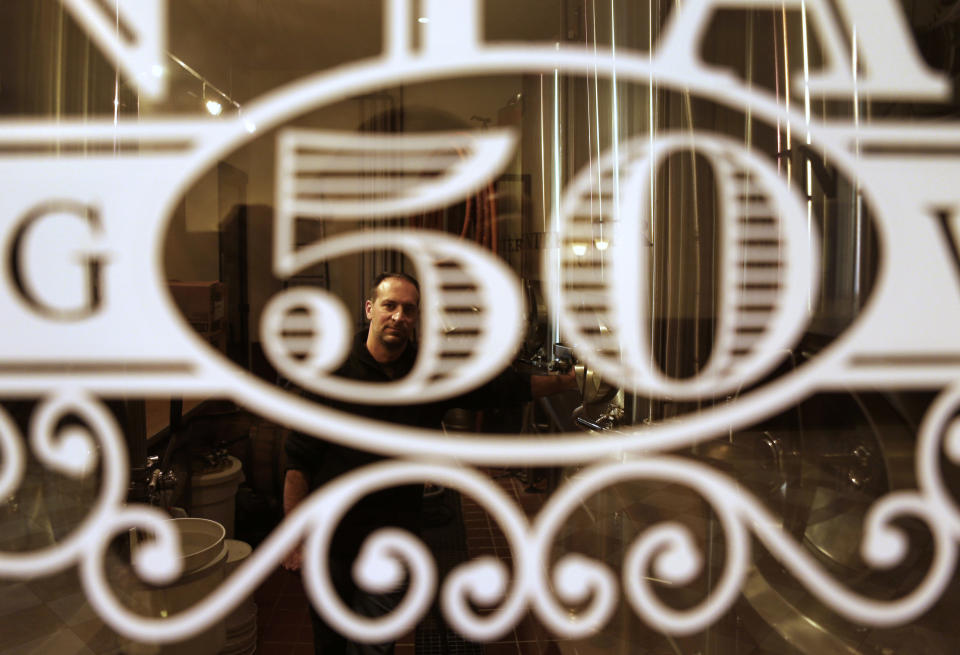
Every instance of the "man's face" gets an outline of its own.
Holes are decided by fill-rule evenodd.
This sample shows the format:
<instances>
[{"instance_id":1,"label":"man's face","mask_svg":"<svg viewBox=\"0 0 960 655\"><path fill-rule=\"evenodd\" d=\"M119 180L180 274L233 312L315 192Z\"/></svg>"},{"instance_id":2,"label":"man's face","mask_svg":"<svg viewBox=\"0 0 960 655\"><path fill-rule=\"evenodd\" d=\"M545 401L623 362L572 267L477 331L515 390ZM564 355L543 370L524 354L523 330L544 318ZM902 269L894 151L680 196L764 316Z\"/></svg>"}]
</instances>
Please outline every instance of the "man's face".
<instances>
[{"instance_id":1,"label":"man's face","mask_svg":"<svg viewBox=\"0 0 960 655\"><path fill-rule=\"evenodd\" d=\"M369 335L391 350L402 349L410 340L419 317L419 293L413 284L402 278L385 278L377 288L377 295L375 299L366 301L366 317L370 322Z\"/></svg>"}]
</instances>

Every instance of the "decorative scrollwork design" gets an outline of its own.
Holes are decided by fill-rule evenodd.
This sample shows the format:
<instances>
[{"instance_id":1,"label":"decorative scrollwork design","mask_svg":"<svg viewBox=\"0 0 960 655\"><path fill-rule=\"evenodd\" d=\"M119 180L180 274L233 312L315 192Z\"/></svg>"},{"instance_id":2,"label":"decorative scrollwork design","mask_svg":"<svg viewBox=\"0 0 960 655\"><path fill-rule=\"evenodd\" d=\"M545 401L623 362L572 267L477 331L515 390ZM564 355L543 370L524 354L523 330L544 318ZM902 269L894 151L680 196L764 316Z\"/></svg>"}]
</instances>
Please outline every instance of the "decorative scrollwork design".
<instances>
[{"instance_id":1,"label":"decorative scrollwork design","mask_svg":"<svg viewBox=\"0 0 960 655\"><path fill-rule=\"evenodd\" d=\"M960 410L960 385L954 385L941 393L929 409L920 428L916 453L916 477L921 488L941 512L938 521L946 520L952 529L955 539L960 539L960 506L945 485L941 468L941 455L945 454L949 461L960 467L960 419L957 415Z\"/></svg>"},{"instance_id":2,"label":"decorative scrollwork design","mask_svg":"<svg viewBox=\"0 0 960 655\"><path fill-rule=\"evenodd\" d=\"M467 494L480 502L501 526L513 551L516 570L511 586L505 565L490 558L481 558L457 566L443 583L441 597L443 609L453 628L473 640L491 640L509 630L521 618L527 603L528 573L534 566L525 549L529 536L529 525L512 500L490 480L476 471L456 465L410 462L385 462L358 469L326 485L301 504L285 523L292 521L310 533L305 548L304 579L311 600L320 613L350 639L366 642L380 642L399 637L413 626L429 608L436 585L436 573L433 560L422 544L410 534L394 529L382 529L367 539L354 566L354 577L361 587L375 592L391 588L401 579L401 563L407 570L409 586L399 606L389 614L376 619L360 618L348 610L336 594L324 565L335 526L353 502L373 491L427 480ZM470 608L470 600L488 607L500 602L500 607L489 615L479 616Z\"/></svg>"},{"instance_id":3,"label":"decorative scrollwork design","mask_svg":"<svg viewBox=\"0 0 960 655\"><path fill-rule=\"evenodd\" d=\"M574 554L570 554L561 558L554 569L553 582L557 593L561 600L571 604L580 604L590 600L590 604L580 609L576 616L572 617L554 601L550 593L535 593L530 596L532 601L541 601L538 616L557 633L572 638L587 636L596 632L606 624L616 607L617 598L616 579L606 566L592 559Z\"/></svg>"},{"instance_id":4,"label":"decorative scrollwork design","mask_svg":"<svg viewBox=\"0 0 960 655\"><path fill-rule=\"evenodd\" d=\"M167 642L185 639L227 615L250 590L262 582L293 547L305 539L304 583L312 603L330 623L354 641L379 642L395 639L415 625L431 605L438 583L435 563L424 545L411 534L390 527L373 533L364 544L352 571L360 589L381 593L406 580L408 586L398 607L377 619L357 615L346 607L333 587L327 562L334 531L351 506L370 492L429 480L475 498L502 530L513 553L513 570L490 556L459 564L440 585L441 606L451 626L471 640L490 641L510 630L529 609L555 634L572 639L587 636L605 627L618 603L617 577L610 566L580 554L569 552L548 568L552 547L562 526L586 498L619 483L642 480L680 484L700 495L711 507L725 538L723 573L704 599L691 608L676 609L661 600L649 577L686 585L697 578L705 559L691 531L670 520L647 528L627 547L621 569L624 596L639 617L667 633L682 635L705 629L733 605L750 563L750 533L814 595L843 617L865 625L888 626L909 622L935 604L952 577L957 558L957 509L938 471L940 453L957 456L960 426L956 418L960 388L946 390L931 407L920 434L917 459L921 490L893 492L877 501L865 520L862 544L863 559L878 570L906 562L911 542L895 523L902 518L920 519L933 537L933 558L922 580L908 594L888 601L868 598L838 582L780 527L780 519L727 475L690 459L661 455L628 461L598 463L577 473L551 496L532 525L516 504L488 476L453 463L385 461L357 469L325 485L309 496L227 580L195 606L165 618L140 616L124 605L111 588L104 568L108 549L115 536L136 528L145 538L133 556L134 571L148 584L170 584L180 573L179 541L165 514L151 507L123 505L126 483L125 452L116 424L103 405L83 394L67 390L40 403L30 426L30 444L43 464L69 475L80 475L94 464L85 454L102 453L100 494L88 517L65 541L38 552L0 554L0 575L24 577L52 572L76 563L91 605L115 631L134 639ZM25 453L15 424L0 411L0 444L4 456L0 478L5 492L21 475ZM496 609L483 615L475 610L477 605Z\"/></svg>"},{"instance_id":5,"label":"decorative scrollwork design","mask_svg":"<svg viewBox=\"0 0 960 655\"><path fill-rule=\"evenodd\" d=\"M657 577L679 584L691 581L701 569L702 558L688 529L674 521L654 526L643 533L629 546L623 565L623 582L627 600L642 619L668 633L683 635L702 630L719 618L735 601L750 562L749 531L812 593L833 610L849 619L865 625L890 626L909 622L934 605L951 579L957 556L957 543L950 526L943 524L938 502L931 502L929 496L913 492L893 492L876 503L865 521L862 549L866 563L878 568L889 568L905 561L910 543L893 521L909 517L921 520L933 536L934 557L924 577L912 591L897 600L882 601L862 596L835 580L796 542L782 530L779 519L728 476L693 461L669 456L658 456L643 460L598 465L582 472L550 499L536 523L534 536L538 550L532 561L546 561L546 548L558 531L559 524L583 498L617 482L640 479L665 481L685 485L700 493L711 505L726 535L726 553L723 574L707 598L694 608L679 611L662 604L646 579L651 570ZM563 636L581 636L590 632L584 628L572 625L564 610L551 599L545 574L536 579L539 589L529 597L539 617L554 631ZM590 616L594 630L602 626L603 610L613 594L603 585L597 585ZM579 562L586 574L602 580L606 567L583 557Z\"/></svg>"},{"instance_id":6,"label":"decorative scrollwork design","mask_svg":"<svg viewBox=\"0 0 960 655\"><path fill-rule=\"evenodd\" d=\"M386 615L375 619L356 615L343 602L335 589L328 570L329 550L334 531L339 521L354 502L371 491L391 486L391 480L373 478L363 469L347 475L317 491L297 510L292 519L303 516L302 526L309 534L304 547L303 574L305 588L314 608L343 634L353 640L374 643L396 639L422 616L430 605L436 581L435 565L429 553L420 541L402 530L385 528L372 533L364 543L353 568L353 577L361 589L376 593L382 593L398 587L403 580L406 571L409 584L399 605Z\"/></svg>"},{"instance_id":7,"label":"decorative scrollwork design","mask_svg":"<svg viewBox=\"0 0 960 655\"><path fill-rule=\"evenodd\" d=\"M24 450L21 445L22 437L17 427L7 412L0 406L0 501L5 501L21 485L26 465L26 458Z\"/></svg>"},{"instance_id":8,"label":"decorative scrollwork design","mask_svg":"<svg viewBox=\"0 0 960 655\"><path fill-rule=\"evenodd\" d=\"M66 567L77 559L98 538L97 534L124 498L127 485L127 457L125 445L115 421L104 406L81 391L63 390L43 401L37 408L31 421L29 432L30 446L40 462L51 469L72 477L78 477L92 471L99 452L103 456L100 467L101 487L96 502L79 526L61 542L33 552L13 553L0 553L0 575L12 578L27 578ZM7 485L21 482L26 459L21 435L7 415L3 412L0 416L0 439L4 457L1 486L8 494ZM62 423L67 416L79 419L80 423Z\"/></svg>"},{"instance_id":9,"label":"decorative scrollwork design","mask_svg":"<svg viewBox=\"0 0 960 655\"><path fill-rule=\"evenodd\" d=\"M853 592L827 574L803 548L788 537L775 522L775 517L768 512L753 497L743 496L739 500L742 523L749 521L754 532L769 551L811 592L825 604L848 619L864 625L885 626L904 624L920 615L936 601L951 578L957 555L957 544L936 514L935 508L921 495L909 492L890 493L877 502L867 515L861 551L867 563L878 568L889 568L903 561L908 551L906 537L892 522L898 518L914 517L921 520L934 537L934 558L924 578L916 588L904 597L889 601L878 601Z\"/></svg>"},{"instance_id":10,"label":"decorative scrollwork design","mask_svg":"<svg viewBox=\"0 0 960 655\"><path fill-rule=\"evenodd\" d=\"M651 567L658 578L677 583L689 582L699 571L702 560L687 529L674 522L657 525L641 534L627 550L622 573L626 597L636 612L649 623L674 634L685 634L701 629L714 621L735 599L749 559L749 545L745 528L732 505L725 502L733 484L711 469L691 461L667 457L655 457L641 460L597 465L582 472L553 496L544 508L536 524L536 535L541 557L546 558L546 549L559 530L561 523L583 499L617 483L639 479L662 480L688 485L712 503L728 538L726 566L723 576L713 593L698 607L682 612L666 607L655 595L646 578ZM571 566L578 566L580 575L591 581L592 604L573 625L564 610L545 592L531 597L538 615L551 629L565 636L575 637L584 636L601 628L615 609L617 600L612 573L601 563L568 554L558 565L555 574L558 591L565 573L569 576ZM541 592L550 589L541 577Z\"/></svg>"},{"instance_id":11,"label":"decorative scrollwork design","mask_svg":"<svg viewBox=\"0 0 960 655\"><path fill-rule=\"evenodd\" d=\"M456 567L444 583L441 593L442 605L446 616L452 627L468 638L479 641L490 641L505 633L520 620L526 607L531 570L536 566L529 550L530 530L526 518L500 488L475 472L447 468L446 480L441 483L471 495L497 521L510 546L514 564L514 577L512 586L508 583L506 566L492 558L483 557ZM468 598L489 607L500 601L498 609L487 616L480 617L468 607Z\"/></svg>"}]
</instances>

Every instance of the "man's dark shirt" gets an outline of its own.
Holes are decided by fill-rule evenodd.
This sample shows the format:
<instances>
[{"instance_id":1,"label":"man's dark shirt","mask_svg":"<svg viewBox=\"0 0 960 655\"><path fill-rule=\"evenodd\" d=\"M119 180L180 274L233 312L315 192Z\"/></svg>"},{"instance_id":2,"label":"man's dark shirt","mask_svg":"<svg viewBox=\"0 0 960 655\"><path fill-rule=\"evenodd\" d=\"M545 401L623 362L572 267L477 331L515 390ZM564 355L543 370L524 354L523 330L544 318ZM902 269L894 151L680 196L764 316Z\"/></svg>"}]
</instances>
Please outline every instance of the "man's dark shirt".
<instances>
[{"instance_id":1,"label":"man's dark shirt","mask_svg":"<svg viewBox=\"0 0 960 655\"><path fill-rule=\"evenodd\" d=\"M436 402L408 405L367 405L314 397L316 401L346 412L390 423L438 430L444 415L449 408L483 409L521 404L531 399L529 378L508 369L480 388L455 398ZM419 521L423 485L408 485L379 491L361 500L342 521L334 541L334 549L344 553L355 552L363 538L373 529L387 525L402 527L416 531ZM287 469L301 470L306 476L311 491L348 471L381 460L381 456L293 432L286 442ZM335 372L336 376L362 381L386 383L404 376L413 368L417 355L417 348L411 342L393 364L391 377L372 356L366 347L367 329L356 334L348 360Z\"/></svg>"}]
</instances>

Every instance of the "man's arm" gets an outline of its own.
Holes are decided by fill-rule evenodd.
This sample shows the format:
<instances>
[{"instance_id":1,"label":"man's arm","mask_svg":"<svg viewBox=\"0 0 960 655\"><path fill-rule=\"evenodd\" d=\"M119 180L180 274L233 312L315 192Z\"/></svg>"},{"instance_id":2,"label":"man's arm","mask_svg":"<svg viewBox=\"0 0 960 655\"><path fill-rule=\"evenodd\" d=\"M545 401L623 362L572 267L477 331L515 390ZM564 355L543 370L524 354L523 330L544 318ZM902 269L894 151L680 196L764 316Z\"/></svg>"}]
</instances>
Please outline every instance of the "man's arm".
<instances>
[{"instance_id":1,"label":"man's arm","mask_svg":"<svg viewBox=\"0 0 960 655\"><path fill-rule=\"evenodd\" d=\"M568 372L555 375L532 375L530 379L531 395L535 398L547 396L569 390L578 389L575 371L572 369Z\"/></svg>"},{"instance_id":2,"label":"man's arm","mask_svg":"<svg viewBox=\"0 0 960 655\"><path fill-rule=\"evenodd\" d=\"M283 495L283 509L286 516L309 494L309 486L307 478L303 471L295 469L288 469L284 478ZM301 546L299 545L286 556L282 564L283 568L293 571L299 570L302 558Z\"/></svg>"},{"instance_id":3,"label":"man's arm","mask_svg":"<svg viewBox=\"0 0 960 655\"><path fill-rule=\"evenodd\" d=\"M574 370L565 373L550 375L532 375L519 373L508 367L496 377L480 387L448 402L448 406L479 410L519 405L532 399L579 388Z\"/></svg>"}]
</instances>

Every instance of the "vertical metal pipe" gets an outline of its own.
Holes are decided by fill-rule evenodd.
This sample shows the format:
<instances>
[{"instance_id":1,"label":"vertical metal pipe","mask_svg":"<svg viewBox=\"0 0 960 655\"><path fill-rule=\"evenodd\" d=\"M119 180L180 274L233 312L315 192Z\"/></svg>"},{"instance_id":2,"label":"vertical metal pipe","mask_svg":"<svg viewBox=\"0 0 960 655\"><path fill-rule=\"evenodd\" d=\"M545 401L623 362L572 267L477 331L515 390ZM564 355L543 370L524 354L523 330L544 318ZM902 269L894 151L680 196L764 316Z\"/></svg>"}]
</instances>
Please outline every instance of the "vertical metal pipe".
<instances>
[{"instance_id":1,"label":"vertical metal pipe","mask_svg":"<svg viewBox=\"0 0 960 655\"><path fill-rule=\"evenodd\" d=\"M854 265L852 286L854 309L858 311L861 306L862 281L861 276L861 268L863 264L862 254L863 207L859 176L854 181L852 192L853 196L852 200L855 214L854 227ZM851 59L853 86L853 105L855 132L855 152L858 163L861 155L861 145L859 133L860 121L860 103L858 65L858 38L856 25L852 27L851 50Z\"/></svg>"},{"instance_id":2,"label":"vertical metal pipe","mask_svg":"<svg viewBox=\"0 0 960 655\"><path fill-rule=\"evenodd\" d=\"M557 269L554 276L557 286L552 292L551 297L559 298L559 282L561 274L563 253L563 244L558 240L559 228L559 213L562 177L561 159L560 94L559 70L554 68L553 77L553 113L552 136L551 201L552 205L551 214L554 222L550 225L550 237L548 242L553 244L557 255L554 260L553 264ZM549 344L551 361L555 358L555 347L559 340L559 309L551 304L551 314L549 318Z\"/></svg>"},{"instance_id":3,"label":"vertical metal pipe","mask_svg":"<svg viewBox=\"0 0 960 655\"><path fill-rule=\"evenodd\" d=\"M809 77L810 65L808 34L806 4L805 0L801 0L802 51L803 55L804 107L804 114L806 130L805 143L808 147L811 143L810 127L811 119L811 98L809 86ZM812 249L814 237L813 214L813 177L812 164L809 157L805 157L805 167L804 167L807 216L808 247ZM813 312L813 300L812 289L807 296L807 306L809 314Z\"/></svg>"},{"instance_id":4,"label":"vertical metal pipe","mask_svg":"<svg viewBox=\"0 0 960 655\"><path fill-rule=\"evenodd\" d=\"M654 367L654 345L651 338L655 333L656 297L655 232L654 226L656 205L655 182L655 171L651 171L649 183L649 244L637 244L641 247L650 247L650 256L648 260L650 267L650 278L651 292L648 307L649 311L650 365ZM655 85L652 78L648 90L648 133L650 152L654 152L656 130L655 113ZM654 2L651 0L649 8L648 37L648 49L650 60L652 65L655 48L655 37L654 32L655 16L659 18L659 12L654 13ZM652 397L648 399L647 418L652 421L654 414L654 401ZM656 7L659 11L659 0ZM674 10L679 10L679 4Z\"/></svg>"}]
</instances>

